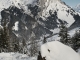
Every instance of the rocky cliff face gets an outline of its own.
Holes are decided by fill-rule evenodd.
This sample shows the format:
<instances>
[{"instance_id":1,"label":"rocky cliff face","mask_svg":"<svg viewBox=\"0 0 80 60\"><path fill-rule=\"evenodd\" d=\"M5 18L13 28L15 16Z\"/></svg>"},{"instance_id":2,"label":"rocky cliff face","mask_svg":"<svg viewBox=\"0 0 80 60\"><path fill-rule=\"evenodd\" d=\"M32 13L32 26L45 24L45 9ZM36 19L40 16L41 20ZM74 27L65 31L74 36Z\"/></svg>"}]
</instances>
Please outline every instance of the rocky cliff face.
<instances>
[{"instance_id":1,"label":"rocky cliff face","mask_svg":"<svg viewBox=\"0 0 80 60\"><path fill-rule=\"evenodd\" d=\"M28 4L24 3L24 1L27 2L24 0L23 3L19 1L18 0L16 4L11 6L8 8L1 11L1 17L2 15L1 23L3 26L3 23L6 19L7 23L10 33L12 39L15 39L16 38L20 40L24 39L26 40L30 40L34 39L35 40L40 39L40 37L42 37L44 35L51 35L55 33L53 33L54 29L55 29L59 27L59 24L64 22L69 25L67 26L71 29L78 27L80 27L80 15L67 5L63 2L60 0L35 0L34 2L26 3ZM10 0L12 1L14 0ZM14 35L14 38L13 37Z\"/></svg>"},{"instance_id":2,"label":"rocky cliff face","mask_svg":"<svg viewBox=\"0 0 80 60\"><path fill-rule=\"evenodd\" d=\"M50 31L38 23L36 19L28 15L29 14L22 13L22 10L21 10L16 7L13 6L9 8L4 10L1 12L2 19L1 23L2 21L2 26L5 19L6 21L7 19L8 26L10 33L10 35L14 34L15 36L21 40L23 39L28 40L35 39L39 39L40 37L41 36L47 34L52 34Z\"/></svg>"}]
</instances>

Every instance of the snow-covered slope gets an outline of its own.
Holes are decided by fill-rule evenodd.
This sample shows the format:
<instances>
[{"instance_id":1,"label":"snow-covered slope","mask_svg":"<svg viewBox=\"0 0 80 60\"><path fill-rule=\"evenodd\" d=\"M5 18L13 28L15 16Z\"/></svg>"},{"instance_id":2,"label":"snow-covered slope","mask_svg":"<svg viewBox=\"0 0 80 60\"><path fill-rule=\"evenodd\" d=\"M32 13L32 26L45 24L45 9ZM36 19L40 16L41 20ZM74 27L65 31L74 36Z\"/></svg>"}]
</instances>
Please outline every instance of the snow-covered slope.
<instances>
[{"instance_id":1,"label":"snow-covered slope","mask_svg":"<svg viewBox=\"0 0 80 60\"><path fill-rule=\"evenodd\" d=\"M41 48L41 52L43 58L44 56L46 60L80 60L80 55L77 53L71 48L57 41L52 41L54 42L50 42L42 45Z\"/></svg>"},{"instance_id":2,"label":"snow-covered slope","mask_svg":"<svg viewBox=\"0 0 80 60\"><path fill-rule=\"evenodd\" d=\"M72 16L71 13L76 14L76 12L72 12L74 11L69 7L67 6L69 5L67 5L63 2L60 0L46 0L43 5L44 7L42 14L43 19L46 20L46 18L50 16L50 15L55 13L56 10L57 14L58 20L59 18L60 19L67 22L68 23L68 27L70 27L75 21L74 16L73 18L73 14ZM58 22L56 23L60 23L60 22L59 19Z\"/></svg>"},{"instance_id":3,"label":"snow-covered slope","mask_svg":"<svg viewBox=\"0 0 80 60\"><path fill-rule=\"evenodd\" d=\"M26 55L26 54L14 53L0 53L0 60L37 60L36 57L31 57L31 58Z\"/></svg>"}]
</instances>

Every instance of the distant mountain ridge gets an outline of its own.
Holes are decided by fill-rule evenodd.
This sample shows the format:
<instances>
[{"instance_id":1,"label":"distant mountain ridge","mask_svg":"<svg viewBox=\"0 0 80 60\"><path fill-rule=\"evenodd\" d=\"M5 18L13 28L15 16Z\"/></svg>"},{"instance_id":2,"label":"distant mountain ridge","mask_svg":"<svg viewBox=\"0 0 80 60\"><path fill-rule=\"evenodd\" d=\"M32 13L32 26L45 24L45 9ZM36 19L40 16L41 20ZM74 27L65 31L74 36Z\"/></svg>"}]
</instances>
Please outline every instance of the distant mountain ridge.
<instances>
[{"instance_id":1,"label":"distant mountain ridge","mask_svg":"<svg viewBox=\"0 0 80 60\"><path fill-rule=\"evenodd\" d=\"M80 13L80 3L73 8L73 9L78 12Z\"/></svg>"}]
</instances>

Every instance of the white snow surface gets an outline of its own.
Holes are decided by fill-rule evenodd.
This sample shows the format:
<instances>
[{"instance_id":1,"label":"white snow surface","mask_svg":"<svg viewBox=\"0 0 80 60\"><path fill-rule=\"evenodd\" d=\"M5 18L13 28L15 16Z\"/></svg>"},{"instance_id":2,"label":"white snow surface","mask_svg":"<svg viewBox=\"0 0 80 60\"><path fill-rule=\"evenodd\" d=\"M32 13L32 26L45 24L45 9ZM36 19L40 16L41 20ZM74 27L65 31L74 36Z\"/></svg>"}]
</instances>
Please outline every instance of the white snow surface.
<instances>
[{"instance_id":1,"label":"white snow surface","mask_svg":"<svg viewBox=\"0 0 80 60\"><path fill-rule=\"evenodd\" d=\"M54 42L49 42L45 44L44 43L41 47L41 54L43 58L44 56L46 60L80 60L80 55L77 53L71 48L57 41L52 41Z\"/></svg>"},{"instance_id":2,"label":"white snow surface","mask_svg":"<svg viewBox=\"0 0 80 60\"><path fill-rule=\"evenodd\" d=\"M15 27L14 25L12 29L16 31L18 31L18 26L19 22L17 20L15 23Z\"/></svg>"},{"instance_id":3,"label":"white snow surface","mask_svg":"<svg viewBox=\"0 0 80 60\"><path fill-rule=\"evenodd\" d=\"M56 29L50 29L51 32L53 32L53 34L59 33L60 29L58 28L54 28Z\"/></svg>"},{"instance_id":4,"label":"white snow surface","mask_svg":"<svg viewBox=\"0 0 80 60\"><path fill-rule=\"evenodd\" d=\"M29 57L25 54L15 53L11 52L13 53L6 53L2 52L4 53L0 53L0 60L37 60L36 57Z\"/></svg>"},{"instance_id":5,"label":"white snow surface","mask_svg":"<svg viewBox=\"0 0 80 60\"><path fill-rule=\"evenodd\" d=\"M55 35L47 39L48 42L55 41L60 41L60 38L58 34Z\"/></svg>"}]
</instances>

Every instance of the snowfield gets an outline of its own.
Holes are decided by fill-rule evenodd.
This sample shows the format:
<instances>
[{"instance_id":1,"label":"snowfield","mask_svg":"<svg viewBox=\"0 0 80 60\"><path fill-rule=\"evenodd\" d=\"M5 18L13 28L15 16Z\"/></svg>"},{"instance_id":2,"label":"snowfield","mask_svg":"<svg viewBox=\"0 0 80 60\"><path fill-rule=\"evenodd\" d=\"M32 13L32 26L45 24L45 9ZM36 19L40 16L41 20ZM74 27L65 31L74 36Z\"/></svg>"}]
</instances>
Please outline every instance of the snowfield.
<instances>
[{"instance_id":1,"label":"snowfield","mask_svg":"<svg viewBox=\"0 0 80 60\"><path fill-rule=\"evenodd\" d=\"M24 54L14 53L0 53L0 60L37 60L36 57L31 57L31 58Z\"/></svg>"},{"instance_id":2,"label":"snowfield","mask_svg":"<svg viewBox=\"0 0 80 60\"><path fill-rule=\"evenodd\" d=\"M57 41L52 41L54 42L50 42L45 44L41 46L41 52L43 58L44 56L46 60L80 60L80 55L77 53L71 48Z\"/></svg>"}]
</instances>

